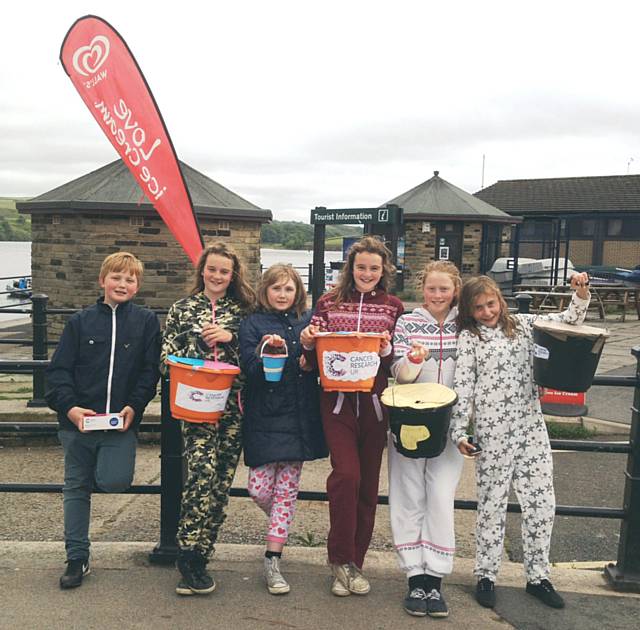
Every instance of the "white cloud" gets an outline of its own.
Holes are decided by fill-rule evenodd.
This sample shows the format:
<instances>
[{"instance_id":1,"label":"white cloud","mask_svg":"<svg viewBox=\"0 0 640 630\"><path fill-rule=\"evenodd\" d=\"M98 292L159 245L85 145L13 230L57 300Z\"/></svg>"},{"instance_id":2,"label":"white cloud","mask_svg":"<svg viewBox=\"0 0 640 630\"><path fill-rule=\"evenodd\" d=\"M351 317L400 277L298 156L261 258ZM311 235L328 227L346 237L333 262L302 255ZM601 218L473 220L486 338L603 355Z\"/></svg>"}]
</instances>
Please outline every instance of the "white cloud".
<instances>
[{"instance_id":1,"label":"white cloud","mask_svg":"<svg viewBox=\"0 0 640 630\"><path fill-rule=\"evenodd\" d=\"M305 220L312 206L365 206L381 203L427 179L436 168L444 178L472 193L481 186L482 155L486 155L485 185L500 179L624 173L640 165L640 93L636 80L636 30L640 9L633 2L541 2L527 4L503 1L462 2L327 0L321 3L286 0L271 2L185 1L167 8L155 2L37 2L3 4L0 62L0 195L36 195L111 161L116 155L78 97L57 58L63 37L75 19L90 12L105 18L124 36L142 68L158 102L180 158L251 201L274 211L275 217Z\"/></svg>"}]
</instances>

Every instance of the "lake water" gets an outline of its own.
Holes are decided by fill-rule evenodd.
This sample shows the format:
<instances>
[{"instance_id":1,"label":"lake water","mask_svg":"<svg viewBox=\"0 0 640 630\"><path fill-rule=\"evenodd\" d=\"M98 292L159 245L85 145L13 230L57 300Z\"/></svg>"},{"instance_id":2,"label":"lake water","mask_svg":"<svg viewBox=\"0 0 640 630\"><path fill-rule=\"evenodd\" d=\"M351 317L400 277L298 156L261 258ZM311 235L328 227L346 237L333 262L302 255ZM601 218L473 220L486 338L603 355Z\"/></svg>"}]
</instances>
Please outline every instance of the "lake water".
<instances>
[{"instance_id":1,"label":"lake water","mask_svg":"<svg viewBox=\"0 0 640 630\"><path fill-rule=\"evenodd\" d=\"M0 242L0 277L31 275L31 242ZM297 268L306 282L307 278L306 267L312 262L313 254L312 250L291 250L262 248L261 253L261 262L264 268L276 263L281 262L290 264ZM343 254L339 251L326 251L325 256L325 262L341 260ZM9 298L5 295L0 295L0 307L4 305L16 305L21 301ZM0 321L19 318L20 315L3 313L0 308ZM0 280L0 290L4 292L6 284L11 282L7 280Z\"/></svg>"}]
</instances>

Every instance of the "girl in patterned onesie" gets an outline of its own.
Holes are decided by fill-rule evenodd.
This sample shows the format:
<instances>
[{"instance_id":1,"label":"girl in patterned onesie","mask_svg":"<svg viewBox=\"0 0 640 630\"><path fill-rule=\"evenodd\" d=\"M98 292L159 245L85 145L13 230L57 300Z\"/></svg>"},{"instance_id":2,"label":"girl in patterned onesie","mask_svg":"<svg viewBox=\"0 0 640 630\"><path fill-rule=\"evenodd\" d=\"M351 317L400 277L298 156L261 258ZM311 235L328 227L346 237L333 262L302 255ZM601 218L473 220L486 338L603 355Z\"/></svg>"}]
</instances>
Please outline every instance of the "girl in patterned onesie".
<instances>
[{"instance_id":1,"label":"girl in patterned onesie","mask_svg":"<svg viewBox=\"0 0 640 630\"><path fill-rule=\"evenodd\" d=\"M476 599L483 607L495 607L494 586L500 564L505 530L507 500L512 480L522 511L522 535L527 592L551 607L562 609L564 602L549 580L549 550L555 510L552 457L539 399L538 389L533 380L533 322L538 318L534 315L511 315L496 283L485 275L466 281L461 292L458 320L458 354L454 383L459 399L452 416L451 438L463 455L473 455L475 450L468 440L466 429L470 420L474 420L477 445L481 450L477 456L476 473L478 504L476 531L476 561L474 573L477 577ZM567 310L561 313L546 315L541 318L579 325L584 321L590 297L587 274L579 273L571 277L571 285L576 291Z\"/></svg>"},{"instance_id":2,"label":"girl in patterned onesie","mask_svg":"<svg viewBox=\"0 0 640 630\"><path fill-rule=\"evenodd\" d=\"M414 616L447 617L448 609L441 591L442 576L452 573L455 546L454 519L454 497L462 468L463 458L449 439L443 453L434 458L409 458L398 452L393 443L394 434L390 432L388 451L389 477L389 502L393 540L401 566L408 578L408 594L404 602L405 611ZM460 273L453 263L446 261L432 261L427 264L422 273L423 306L401 316L397 322L393 340L394 354L392 373L397 383L436 382L452 388L456 358L456 304L461 285Z\"/></svg>"}]
</instances>

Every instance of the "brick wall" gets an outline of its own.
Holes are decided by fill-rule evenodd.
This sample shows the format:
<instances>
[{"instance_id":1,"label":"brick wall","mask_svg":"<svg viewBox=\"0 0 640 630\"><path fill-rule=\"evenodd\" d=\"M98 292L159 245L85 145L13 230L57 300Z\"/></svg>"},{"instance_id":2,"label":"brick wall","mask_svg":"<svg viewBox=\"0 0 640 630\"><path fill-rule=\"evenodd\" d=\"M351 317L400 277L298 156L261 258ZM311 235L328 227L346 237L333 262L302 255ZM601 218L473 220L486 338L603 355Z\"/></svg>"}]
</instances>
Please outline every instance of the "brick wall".
<instances>
[{"instance_id":1,"label":"brick wall","mask_svg":"<svg viewBox=\"0 0 640 630\"><path fill-rule=\"evenodd\" d=\"M36 214L32 216L32 281L35 292L48 294L51 308L82 308L93 303L101 293L98 283L99 269L104 258L112 252L126 250L140 258L146 267L142 287L135 302L154 308L167 308L176 300L188 294L193 280L193 265L160 218L154 215L132 218L128 215L64 214ZM255 284L259 276L260 254L260 222L221 220L199 216L199 222L205 242L220 240L230 242L247 265L250 280ZM52 316L48 334L54 339L61 333L64 322L61 316Z\"/></svg>"},{"instance_id":2,"label":"brick wall","mask_svg":"<svg viewBox=\"0 0 640 630\"><path fill-rule=\"evenodd\" d=\"M610 240L603 243L603 265L607 265L616 266L624 268L632 268L640 263L640 241L616 241Z\"/></svg>"},{"instance_id":3,"label":"brick wall","mask_svg":"<svg viewBox=\"0 0 640 630\"><path fill-rule=\"evenodd\" d=\"M569 260L575 265L588 265L592 263L593 241L589 240L570 240L569 245Z\"/></svg>"}]
</instances>

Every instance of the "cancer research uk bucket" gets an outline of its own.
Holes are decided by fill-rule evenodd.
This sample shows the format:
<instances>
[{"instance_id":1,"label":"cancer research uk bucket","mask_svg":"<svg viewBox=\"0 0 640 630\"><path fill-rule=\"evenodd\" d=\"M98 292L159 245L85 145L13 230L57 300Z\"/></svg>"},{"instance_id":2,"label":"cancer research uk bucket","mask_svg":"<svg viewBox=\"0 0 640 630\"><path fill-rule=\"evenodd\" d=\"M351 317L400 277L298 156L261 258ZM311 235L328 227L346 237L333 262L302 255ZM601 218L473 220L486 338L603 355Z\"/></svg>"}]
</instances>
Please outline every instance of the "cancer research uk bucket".
<instances>
[{"instance_id":1,"label":"cancer research uk bucket","mask_svg":"<svg viewBox=\"0 0 640 630\"><path fill-rule=\"evenodd\" d=\"M586 392L591 385L606 340L609 335L609 330L585 325L573 325L549 320L536 320L533 325L534 351L534 380L538 385L566 392Z\"/></svg>"},{"instance_id":2,"label":"cancer research uk bucket","mask_svg":"<svg viewBox=\"0 0 640 630\"><path fill-rule=\"evenodd\" d=\"M167 360L170 371L170 403L171 413L174 418L194 423L217 423L224 412L231 387L235 378L240 372L240 368L223 362L200 359L178 357L174 355L170 355Z\"/></svg>"},{"instance_id":3,"label":"cancer research uk bucket","mask_svg":"<svg viewBox=\"0 0 640 630\"><path fill-rule=\"evenodd\" d=\"M315 334L316 346L316 352L319 366L321 387L325 391L358 392L371 392L380 363L379 350L383 335L378 333L334 332L332 333L319 333Z\"/></svg>"}]
</instances>

